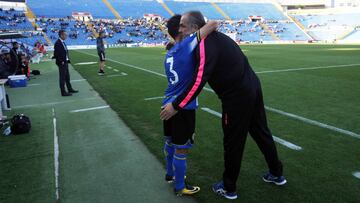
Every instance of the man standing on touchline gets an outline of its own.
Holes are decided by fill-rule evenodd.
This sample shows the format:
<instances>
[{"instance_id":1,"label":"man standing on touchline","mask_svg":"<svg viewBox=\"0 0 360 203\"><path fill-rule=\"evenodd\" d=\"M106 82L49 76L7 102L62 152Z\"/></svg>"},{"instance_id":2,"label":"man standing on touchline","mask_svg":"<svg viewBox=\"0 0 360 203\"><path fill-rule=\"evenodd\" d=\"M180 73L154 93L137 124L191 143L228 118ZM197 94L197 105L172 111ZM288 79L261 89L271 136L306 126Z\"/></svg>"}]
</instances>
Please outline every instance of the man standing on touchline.
<instances>
[{"instance_id":1,"label":"man standing on touchline","mask_svg":"<svg viewBox=\"0 0 360 203\"><path fill-rule=\"evenodd\" d=\"M70 81L70 76L68 66L69 62L70 64L69 53L67 47L65 43L65 39L67 38L67 34L65 30L60 30L58 33L59 37L54 46L54 54L53 58L57 59L56 60L56 63L59 69L59 82L61 94L63 96L71 96L73 92L74 93L77 93L78 91L73 89L71 84ZM68 92L66 92L65 87L65 83L68 90Z\"/></svg>"}]
</instances>

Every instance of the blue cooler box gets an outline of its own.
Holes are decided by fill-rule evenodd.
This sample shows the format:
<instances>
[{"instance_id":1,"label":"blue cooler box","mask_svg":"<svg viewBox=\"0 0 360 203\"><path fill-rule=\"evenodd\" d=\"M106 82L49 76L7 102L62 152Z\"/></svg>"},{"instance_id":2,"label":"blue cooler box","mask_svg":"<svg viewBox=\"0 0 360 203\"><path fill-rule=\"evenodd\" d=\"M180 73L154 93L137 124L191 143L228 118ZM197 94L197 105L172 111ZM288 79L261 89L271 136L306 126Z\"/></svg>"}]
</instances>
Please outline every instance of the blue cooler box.
<instances>
[{"instance_id":1,"label":"blue cooler box","mask_svg":"<svg viewBox=\"0 0 360 203\"><path fill-rule=\"evenodd\" d=\"M26 87L27 85L27 79L25 75L16 75L12 76L8 76L9 82L10 87L14 88L19 87Z\"/></svg>"}]
</instances>

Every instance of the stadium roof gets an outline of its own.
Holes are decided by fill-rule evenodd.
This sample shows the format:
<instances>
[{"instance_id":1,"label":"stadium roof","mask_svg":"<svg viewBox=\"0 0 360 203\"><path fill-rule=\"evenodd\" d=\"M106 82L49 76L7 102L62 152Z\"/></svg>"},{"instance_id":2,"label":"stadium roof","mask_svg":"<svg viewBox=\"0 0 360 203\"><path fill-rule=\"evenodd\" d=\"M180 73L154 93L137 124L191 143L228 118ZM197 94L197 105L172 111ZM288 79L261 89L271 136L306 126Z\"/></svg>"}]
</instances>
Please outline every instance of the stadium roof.
<instances>
[{"instance_id":1,"label":"stadium roof","mask_svg":"<svg viewBox=\"0 0 360 203\"><path fill-rule=\"evenodd\" d=\"M19 32L2 32L4 33L0 33L0 39L11 39L22 38L26 38L26 36L25 36Z\"/></svg>"}]
</instances>

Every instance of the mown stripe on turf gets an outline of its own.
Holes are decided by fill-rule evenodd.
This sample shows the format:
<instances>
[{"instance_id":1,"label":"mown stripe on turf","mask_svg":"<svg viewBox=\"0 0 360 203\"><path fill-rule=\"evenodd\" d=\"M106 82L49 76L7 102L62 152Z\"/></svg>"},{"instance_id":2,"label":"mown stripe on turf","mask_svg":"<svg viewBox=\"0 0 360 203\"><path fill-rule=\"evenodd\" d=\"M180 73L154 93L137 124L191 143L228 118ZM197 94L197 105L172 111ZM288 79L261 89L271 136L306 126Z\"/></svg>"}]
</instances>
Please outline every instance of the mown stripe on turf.
<instances>
[{"instance_id":1,"label":"mown stripe on turf","mask_svg":"<svg viewBox=\"0 0 360 203\"><path fill-rule=\"evenodd\" d=\"M302 147L299 146L285 140L273 135L273 137L274 141L284 146L293 150L298 150L296 151L302 150ZM222 114L209 108L204 107L200 108L204 111L216 116L220 118L222 118Z\"/></svg>"},{"instance_id":2,"label":"mown stripe on turf","mask_svg":"<svg viewBox=\"0 0 360 203\"><path fill-rule=\"evenodd\" d=\"M278 113L282 115L297 119L306 123L314 125L320 127L332 130L336 132L352 136L352 137L359 138L360 140L360 135L357 134L350 131L341 129L336 127L321 123L314 120L309 119L279 110L269 107L267 107L265 106L266 109L270 111L270 109L274 111L272 112ZM112 59L107 59L110 61L131 67L136 69L145 71L146 72L152 73L159 76L166 77L164 74L162 74L152 71L142 68L132 65L117 61ZM96 55L81 51L75 50L77 52L92 56L97 57ZM214 94L214 90L204 87L204 89L210 92L213 92Z\"/></svg>"}]
</instances>

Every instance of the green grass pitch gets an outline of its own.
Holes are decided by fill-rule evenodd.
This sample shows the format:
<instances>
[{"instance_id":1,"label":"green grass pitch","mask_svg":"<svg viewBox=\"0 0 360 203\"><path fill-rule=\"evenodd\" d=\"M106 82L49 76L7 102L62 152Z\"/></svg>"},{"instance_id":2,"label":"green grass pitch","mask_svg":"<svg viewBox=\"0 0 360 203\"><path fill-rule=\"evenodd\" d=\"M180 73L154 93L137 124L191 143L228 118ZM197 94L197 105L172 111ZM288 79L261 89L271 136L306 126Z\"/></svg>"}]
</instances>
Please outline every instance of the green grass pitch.
<instances>
[{"instance_id":1,"label":"green grass pitch","mask_svg":"<svg viewBox=\"0 0 360 203\"><path fill-rule=\"evenodd\" d=\"M360 45L252 45L241 47L261 80L266 106L355 133L360 134ZM237 182L239 199L232 202L360 202L360 180L351 175L360 170L360 139L329 129L295 119L275 112L267 111L268 122L273 134L283 139L302 147L302 151L296 151L277 144L279 155L284 165L284 173L289 183L282 187L264 183L260 178L267 169L263 156L249 135L248 137L239 178ZM73 65L82 62L97 62L98 58L95 50L71 51L72 65L82 75L119 115L157 157L163 162L162 122L159 118L161 99L147 101L143 99L162 96L167 84L162 63L166 51L162 48L118 48L106 50L107 61L106 76L102 77L97 75L98 64L88 65ZM188 170L187 175L189 182L201 186L201 192L195 196L198 202L226 202L212 193L210 186L221 178L223 169L222 131L219 118L199 109L197 115L195 146L188 159ZM205 107L221 112L220 102L214 93L203 91L199 98L200 107Z\"/></svg>"}]
</instances>

